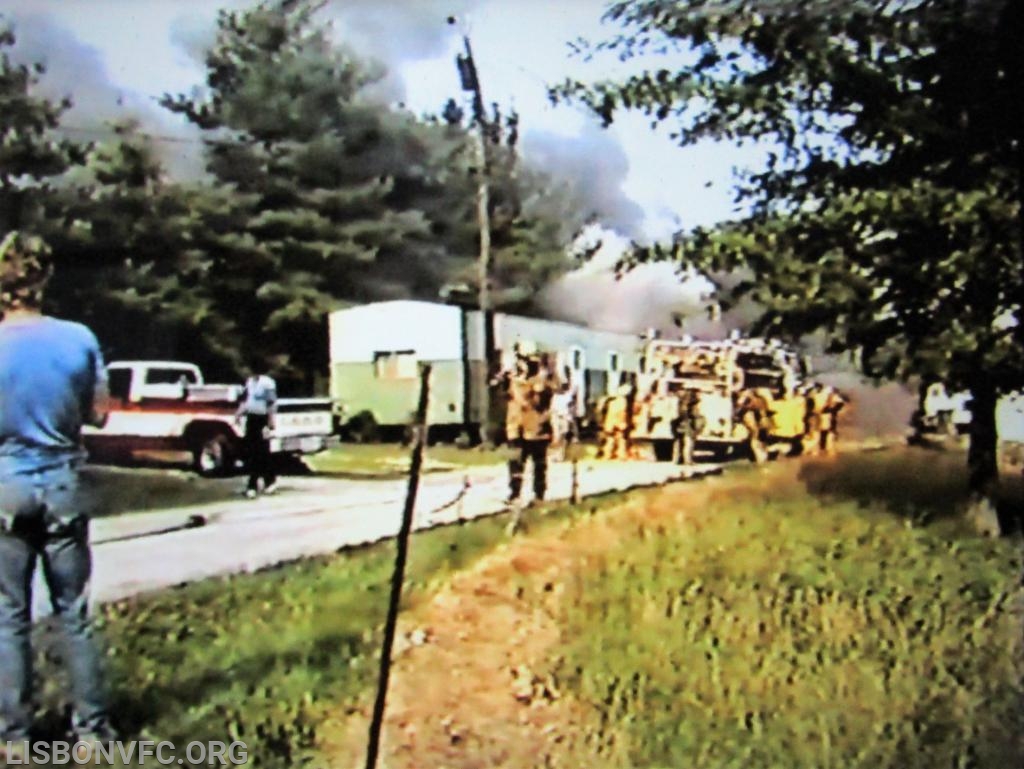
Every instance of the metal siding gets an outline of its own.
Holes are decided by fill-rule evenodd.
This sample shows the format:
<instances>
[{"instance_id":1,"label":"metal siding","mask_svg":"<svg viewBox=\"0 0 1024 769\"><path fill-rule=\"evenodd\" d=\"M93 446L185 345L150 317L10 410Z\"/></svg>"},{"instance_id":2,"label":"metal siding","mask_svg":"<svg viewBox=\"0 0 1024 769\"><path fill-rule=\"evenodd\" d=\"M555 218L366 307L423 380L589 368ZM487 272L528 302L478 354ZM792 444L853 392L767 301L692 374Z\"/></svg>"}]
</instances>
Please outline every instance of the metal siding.
<instances>
[{"instance_id":1,"label":"metal siding","mask_svg":"<svg viewBox=\"0 0 1024 769\"><path fill-rule=\"evenodd\" d=\"M363 411L370 411L378 423L384 425L410 424L415 412L419 390L419 379L388 380L375 377L374 363L336 363L332 366L331 397L341 401L346 410L346 417L351 418ZM433 361L428 419L431 424L462 424L462 410L463 380L461 360Z\"/></svg>"},{"instance_id":2,"label":"metal siding","mask_svg":"<svg viewBox=\"0 0 1024 769\"><path fill-rule=\"evenodd\" d=\"M330 359L332 363L349 363L372 362L375 352L413 350L420 360L447 360L460 358L460 309L454 306L414 301L395 301L378 303L332 312L329 317L330 343Z\"/></svg>"}]
</instances>

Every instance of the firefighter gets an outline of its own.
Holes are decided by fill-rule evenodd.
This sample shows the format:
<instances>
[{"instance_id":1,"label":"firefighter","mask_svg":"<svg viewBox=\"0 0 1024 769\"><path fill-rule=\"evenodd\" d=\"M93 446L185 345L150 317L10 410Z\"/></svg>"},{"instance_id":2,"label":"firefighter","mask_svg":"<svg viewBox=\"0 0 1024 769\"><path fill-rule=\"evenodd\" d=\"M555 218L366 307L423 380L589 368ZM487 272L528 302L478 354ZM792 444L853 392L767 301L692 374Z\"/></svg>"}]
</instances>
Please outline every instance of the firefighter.
<instances>
[{"instance_id":1,"label":"firefighter","mask_svg":"<svg viewBox=\"0 0 1024 769\"><path fill-rule=\"evenodd\" d=\"M823 452L827 455L834 455L836 451L838 420L838 413L845 407L847 400L840 392L831 386L816 383L807 388L807 429L804 441L804 453L809 456L814 456Z\"/></svg>"},{"instance_id":2,"label":"firefighter","mask_svg":"<svg viewBox=\"0 0 1024 769\"><path fill-rule=\"evenodd\" d=\"M679 437L679 461L685 465L693 464L697 438L705 427L704 419L700 412L700 391L688 389L682 392L679 397L679 418L676 432Z\"/></svg>"},{"instance_id":3,"label":"firefighter","mask_svg":"<svg viewBox=\"0 0 1024 769\"><path fill-rule=\"evenodd\" d=\"M768 418L769 405L766 397L756 389L747 389L740 392L737 397L736 407L736 413L739 420L748 431L750 451L754 462L759 464L767 461L769 455L763 439L765 423Z\"/></svg>"},{"instance_id":4,"label":"firefighter","mask_svg":"<svg viewBox=\"0 0 1024 769\"><path fill-rule=\"evenodd\" d=\"M509 462L509 503L516 503L520 496L527 462L532 463L534 503L543 502L547 488L547 452L553 438L552 402L558 383L548 367L546 358L533 352L532 346L521 342L516 349L516 365L507 378L507 400L506 433L509 444L515 454Z\"/></svg>"},{"instance_id":5,"label":"firefighter","mask_svg":"<svg viewBox=\"0 0 1024 769\"><path fill-rule=\"evenodd\" d=\"M807 386L804 390L806 401L806 414L805 433L803 438L802 455L807 456L816 456L821 452L823 435L822 430L824 401L821 384L814 383Z\"/></svg>"},{"instance_id":6,"label":"firefighter","mask_svg":"<svg viewBox=\"0 0 1024 769\"><path fill-rule=\"evenodd\" d=\"M601 418L602 444L598 456L607 459L630 459L629 446L629 434L632 415L631 388L627 385L622 385L614 394L605 398L600 412Z\"/></svg>"},{"instance_id":7,"label":"firefighter","mask_svg":"<svg viewBox=\"0 0 1024 769\"><path fill-rule=\"evenodd\" d=\"M836 389L830 386L825 386L826 395L821 411L822 415L821 424L821 448L827 456L834 456L837 452L838 426L838 415L848 402L847 398Z\"/></svg>"}]
</instances>

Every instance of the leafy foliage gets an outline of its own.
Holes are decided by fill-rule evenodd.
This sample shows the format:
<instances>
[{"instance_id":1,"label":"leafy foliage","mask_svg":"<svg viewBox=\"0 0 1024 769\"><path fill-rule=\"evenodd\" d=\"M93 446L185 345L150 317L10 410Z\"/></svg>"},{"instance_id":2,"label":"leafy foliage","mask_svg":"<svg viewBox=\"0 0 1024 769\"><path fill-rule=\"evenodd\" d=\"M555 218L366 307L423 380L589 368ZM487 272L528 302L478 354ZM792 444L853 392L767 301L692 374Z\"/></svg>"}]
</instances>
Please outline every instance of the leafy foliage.
<instances>
[{"instance_id":1,"label":"leafy foliage","mask_svg":"<svg viewBox=\"0 0 1024 769\"><path fill-rule=\"evenodd\" d=\"M44 215L44 202L53 179L82 159L82 148L75 143L60 138L55 132L61 116L71 105L67 100L56 104L33 95L32 91L44 69L40 64L33 67L14 64L9 53L16 41L15 33L0 14L0 232L17 228L32 229Z\"/></svg>"},{"instance_id":2,"label":"leafy foliage","mask_svg":"<svg viewBox=\"0 0 1024 769\"><path fill-rule=\"evenodd\" d=\"M441 287L472 273L477 253L475 209L476 179L469 132L458 124L457 110L449 111L448 121L422 120L374 101L366 91L384 75L378 67L356 59L315 19L316 4L298 2L282 7L266 4L245 11L220 13L217 40L207 58L207 88L202 96L165 96L164 106L187 117L207 134L207 170L227 197L216 210L200 213L200 224L209 217L206 233L195 232L196 245L226 218L231 221L206 253L207 277L199 287L217 317L236 319L230 325L249 351L287 380L303 379L308 390L311 372L326 370L326 313L343 303L405 297L436 298ZM543 207L528 215L518 201L544 187L536 175L516 176L510 171L493 179L497 282L516 291L511 300L527 305L539 287L571 265L564 252L569 238Z\"/></svg>"},{"instance_id":3,"label":"leafy foliage","mask_svg":"<svg viewBox=\"0 0 1024 769\"><path fill-rule=\"evenodd\" d=\"M624 33L596 47L636 60L658 51L673 50L686 61L678 70L645 71L621 82L565 83L555 93L585 101L609 123L620 109L643 110L656 122L672 122L681 145L705 140L754 141L773 147L764 169L742 175L736 193L751 209L745 219L678 235L672 244L637 250L636 260L678 258L709 273L750 269L733 295L752 297L765 308L760 329L795 336L822 329L832 351L855 351L867 373L878 376L938 378L974 394L973 460L980 460L978 482L994 476L994 408L997 393L1024 387L1024 279L1021 272L1020 101L1015 94L1022 74L1015 42L1020 32L1020 4L998 0L887 0L792 2L785 0L747 0L743 2L639 0L614 4L606 17L624 28Z\"/></svg>"},{"instance_id":4,"label":"leafy foliage","mask_svg":"<svg viewBox=\"0 0 1024 769\"><path fill-rule=\"evenodd\" d=\"M206 86L190 95L166 95L161 103L202 130L208 177L179 183L167 178L149 138L131 121L113 125L113 139L85 147L57 139L60 116L70 103L52 104L31 96L39 71L0 61L0 94L3 100L0 194L9 223L39 230L52 242L58 263L47 308L93 325L110 357L178 357L199 363L211 378L233 380L250 365L267 366L286 390L311 391L327 367L326 313L347 303L407 297L437 299L442 286L464 283L475 293L477 247L476 194L479 175L471 133L455 106L441 118L419 118L374 100L371 87L384 75L379 66L354 57L315 16L320 4L302 0L288 4L270 3L219 14L216 39L206 58ZM514 152L517 118L496 116L491 166L495 304L528 309L539 288L573 264L564 252L580 215L572 198L541 174L520 166ZM13 34L3 32L0 49L14 44Z\"/></svg>"}]
</instances>

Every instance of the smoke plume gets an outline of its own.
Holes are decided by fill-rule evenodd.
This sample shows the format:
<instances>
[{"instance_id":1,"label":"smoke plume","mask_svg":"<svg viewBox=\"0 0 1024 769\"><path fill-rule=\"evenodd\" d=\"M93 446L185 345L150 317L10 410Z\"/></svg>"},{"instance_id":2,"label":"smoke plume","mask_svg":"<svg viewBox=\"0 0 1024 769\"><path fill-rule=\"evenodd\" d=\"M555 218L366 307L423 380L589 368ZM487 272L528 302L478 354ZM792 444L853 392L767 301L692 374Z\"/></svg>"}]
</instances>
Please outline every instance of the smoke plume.
<instances>
[{"instance_id":1,"label":"smoke plume","mask_svg":"<svg viewBox=\"0 0 1024 769\"><path fill-rule=\"evenodd\" d=\"M15 6L8 19L15 32L16 42L11 52L12 61L27 66L42 65L44 70L34 91L36 95L57 102L67 97L73 105L62 117L59 131L71 139L82 143L101 142L113 138L111 123L137 121L144 131L152 134L158 157L173 175L194 176L202 172L201 146L190 128L158 106L153 98L121 89L111 81L100 52L93 47L84 43L47 13L37 12L25 4Z\"/></svg>"}]
</instances>

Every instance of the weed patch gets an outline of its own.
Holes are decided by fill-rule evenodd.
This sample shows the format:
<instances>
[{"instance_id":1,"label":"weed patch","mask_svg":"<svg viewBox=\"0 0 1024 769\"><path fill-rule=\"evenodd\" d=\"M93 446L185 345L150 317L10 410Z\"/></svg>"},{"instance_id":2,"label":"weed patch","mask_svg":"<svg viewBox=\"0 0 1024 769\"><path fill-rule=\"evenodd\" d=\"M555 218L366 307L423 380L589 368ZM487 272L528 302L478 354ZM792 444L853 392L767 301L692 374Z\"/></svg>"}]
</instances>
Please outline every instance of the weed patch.
<instances>
[{"instance_id":1,"label":"weed patch","mask_svg":"<svg viewBox=\"0 0 1024 769\"><path fill-rule=\"evenodd\" d=\"M330 557L303 560L253 574L213 579L99 607L98 629L106 645L118 725L128 739L168 740L182 747L190 741L244 741L254 766L286 767L315 756L321 727L327 718L359 709L376 679L380 639L394 557L393 542L348 550ZM406 609L423 601L451 576L506 539L506 515L414 534L403 600ZM66 683L60 650L49 620L37 630L38 667L44 682L39 717L43 738L64 739L68 718L64 701ZM530 511L534 527L565 519L571 509L555 506L542 516ZM586 510L617 503L622 497L610 496Z\"/></svg>"},{"instance_id":2,"label":"weed patch","mask_svg":"<svg viewBox=\"0 0 1024 769\"><path fill-rule=\"evenodd\" d=\"M352 707L375 679L381 627L394 555L392 543L384 543L323 558L305 560L251 575L216 579L100 607L99 630L106 644L119 726L126 735L185 744L192 740L240 740L247 743L253 762L261 766L291 766L316 745L318 725L326 713ZM504 537L505 520L491 519L416 534L409 566L406 603L415 603L447 574L467 564ZM39 663L46 684L40 721L54 739L63 738L63 666L51 632L41 632Z\"/></svg>"},{"instance_id":3,"label":"weed patch","mask_svg":"<svg viewBox=\"0 0 1024 769\"><path fill-rule=\"evenodd\" d=\"M621 547L566 579L558 610L565 644L553 673L593 709L596 744L613 740L627 744L632 767L794 767L1009 767L1022 758L1020 543L952 537L944 526L922 527L874 500L808 490L784 471L748 474L742 486L729 479L716 480L701 509L676 509L685 498L669 491L637 500L635 515L623 517ZM838 465L839 482L822 475L817 480L841 486L861 471ZM907 505L934 506L935 496L916 503L910 494ZM899 505L906 487L891 485ZM901 474L893 469L886 477L894 485Z\"/></svg>"}]
</instances>

